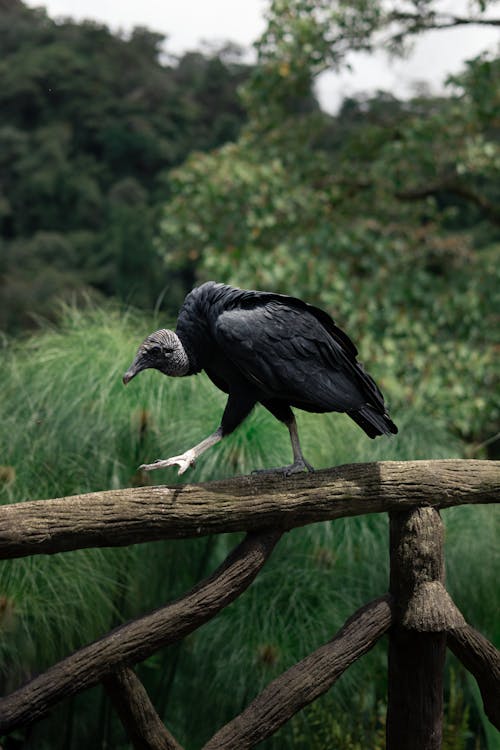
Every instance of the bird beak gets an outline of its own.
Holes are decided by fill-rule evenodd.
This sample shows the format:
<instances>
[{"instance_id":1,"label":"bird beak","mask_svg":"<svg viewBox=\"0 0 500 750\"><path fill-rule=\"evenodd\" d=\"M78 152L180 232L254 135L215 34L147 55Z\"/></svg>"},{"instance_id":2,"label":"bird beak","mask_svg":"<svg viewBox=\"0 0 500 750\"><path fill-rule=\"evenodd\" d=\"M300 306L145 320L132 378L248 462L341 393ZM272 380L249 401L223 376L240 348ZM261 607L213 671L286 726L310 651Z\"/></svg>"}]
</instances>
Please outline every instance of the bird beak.
<instances>
[{"instance_id":1,"label":"bird beak","mask_svg":"<svg viewBox=\"0 0 500 750\"><path fill-rule=\"evenodd\" d=\"M129 368L124 374L122 378L123 383L126 385L143 369L138 361L134 359L134 361Z\"/></svg>"},{"instance_id":2,"label":"bird beak","mask_svg":"<svg viewBox=\"0 0 500 750\"><path fill-rule=\"evenodd\" d=\"M127 385L131 379L135 376L136 373L131 370L133 369L129 369L124 374L122 380L125 386L126 385Z\"/></svg>"}]
</instances>

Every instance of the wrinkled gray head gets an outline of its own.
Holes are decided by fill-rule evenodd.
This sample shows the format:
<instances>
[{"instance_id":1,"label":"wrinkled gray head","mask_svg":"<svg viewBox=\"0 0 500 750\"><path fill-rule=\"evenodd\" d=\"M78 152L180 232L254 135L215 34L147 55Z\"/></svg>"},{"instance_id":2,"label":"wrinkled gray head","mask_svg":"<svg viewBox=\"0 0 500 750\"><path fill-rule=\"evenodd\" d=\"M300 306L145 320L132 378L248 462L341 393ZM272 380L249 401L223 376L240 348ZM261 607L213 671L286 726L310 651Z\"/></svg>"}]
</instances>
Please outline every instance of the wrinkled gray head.
<instances>
[{"instance_id":1,"label":"wrinkled gray head","mask_svg":"<svg viewBox=\"0 0 500 750\"><path fill-rule=\"evenodd\" d=\"M181 342L175 332L167 329L161 329L150 334L140 346L133 362L122 378L125 385L141 371L148 368L154 368L167 375L174 376L181 376L186 375L189 369L189 361Z\"/></svg>"}]
</instances>

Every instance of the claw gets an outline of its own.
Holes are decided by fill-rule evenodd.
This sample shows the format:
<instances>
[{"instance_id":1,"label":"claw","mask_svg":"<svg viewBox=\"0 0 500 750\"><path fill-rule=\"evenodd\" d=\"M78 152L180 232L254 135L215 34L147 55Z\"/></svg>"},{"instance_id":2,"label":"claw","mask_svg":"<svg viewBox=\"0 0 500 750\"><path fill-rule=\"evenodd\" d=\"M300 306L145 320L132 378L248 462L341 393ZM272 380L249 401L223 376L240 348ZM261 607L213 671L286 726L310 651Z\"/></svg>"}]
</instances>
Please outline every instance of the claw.
<instances>
[{"instance_id":1,"label":"claw","mask_svg":"<svg viewBox=\"0 0 500 750\"><path fill-rule=\"evenodd\" d=\"M291 476L291 475L305 471L314 472L314 468L306 460L296 460L293 464L274 468L258 470L254 470L251 474L263 474L276 475L280 474L285 477Z\"/></svg>"},{"instance_id":2,"label":"claw","mask_svg":"<svg viewBox=\"0 0 500 750\"><path fill-rule=\"evenodd\" d=\"M158 459L154 462L150 464L142 464L139 468L140 470L149 471L165 468L175 465L179 466L178 475L182 475L189 467L194 466L196 457L193 450L187 450L184 454L166 459Z\"/></svg>"},{"instance_id":3,"label":"claw","mask_svg":"<svg viewBox=\"0 0 500 750\"><path fill-rule=\"evenodd\" d=\"M311 464L304 459L304 460L294 462L294 463L288 466L284 467L284 476L291 476L292 474L299 473L305 471L312 473L315 471Z\"/></svg>"}]
</instances>

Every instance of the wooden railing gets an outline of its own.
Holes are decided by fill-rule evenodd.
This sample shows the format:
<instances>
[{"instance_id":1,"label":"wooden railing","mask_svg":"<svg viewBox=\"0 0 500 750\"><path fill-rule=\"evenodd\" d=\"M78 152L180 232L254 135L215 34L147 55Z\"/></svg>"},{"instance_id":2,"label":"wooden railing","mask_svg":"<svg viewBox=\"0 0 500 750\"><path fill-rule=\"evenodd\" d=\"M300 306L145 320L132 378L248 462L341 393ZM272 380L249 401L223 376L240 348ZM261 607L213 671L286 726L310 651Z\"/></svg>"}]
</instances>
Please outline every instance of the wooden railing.
<instances>
[{"instance_id":1,"label":"wooden railing","mask_svg":"<svg viewBox=\"0 0 500 750\"><path fill-rule=\"evenodd\" d=\"M133 488L0 506L0 559L55 553L88 547L119 546L154 540L193 537L229 531L247 531L247 535L212 575L201 582L183 597L120 627L68 656L0 701L0 736L40 719L58 702L102 681L134 747L152 750L182 748L161 721L132 667L160 648L183 638L228 605L250 585L284 532L309 523L369 513L390 512L390 591L356 611L332 639L272 681L240 714L222 728L204 745L205 750L250 748L272 734L293 715L331 687L341 674L385 634L389 634L387 740L388 750L438 750L441 746L443 703L443 667L446 646L450 648L477 680L487 717L500 730L500 652L466 622L444 587L443 532L439 511L454 505L498 502L500 495L500 462L441 460L348 465L287 479L255 475L202 484Z\"/></svg>"}]
</instances>

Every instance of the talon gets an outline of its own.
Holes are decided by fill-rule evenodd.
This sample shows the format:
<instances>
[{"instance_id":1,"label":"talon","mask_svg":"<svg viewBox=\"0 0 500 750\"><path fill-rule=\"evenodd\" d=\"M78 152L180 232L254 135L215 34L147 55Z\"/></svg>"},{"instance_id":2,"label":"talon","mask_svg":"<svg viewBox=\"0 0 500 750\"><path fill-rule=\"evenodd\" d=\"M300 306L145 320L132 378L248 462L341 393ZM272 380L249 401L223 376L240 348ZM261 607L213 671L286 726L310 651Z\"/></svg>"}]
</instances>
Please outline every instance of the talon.
<instances>
[{"instance_id":1,"label":"talon","mask_svg":"<svg viewBox=\"0 0 500 750\"><path fill-rule=\"evenodd\" d=\"M256 474L281 475L288 478L294 474L306 471L314 472L314 468L309 463L304 460L300 460L290 465L275 468L256 470L252 471L252 474Z\"/></svg>"},{"instance_id":2,"label":"talon","mask_svg":"<svg viewBox=\"0 0 500 750\"><path fill-rule=\"evenodd\" d=\"M183 474L188 468L196 466L194 461L191 462L187 462L182 464L178 462L180 469L179 467L178 474L179 476Z\"/></svg>"},{"instance_id":3,"label":"talon","mask_svg":"<svg viewBox=\"0 0 500 750\"><path fill-rule=\"evenodd\" d=\"M143 471L150 471L155 469L156 468L161 468L157 466L158 462L154 462L150 464L141 464L138 468Z\"/></svg>"},{"instance_id":4,"label":"talon","mask_svg":"<svg viewBox=\"0 0 500 750\"><path fill-rule=\"evenodd\" d=\"M158 459L150 464L143 464L138 468L145 471L149 471L162 468L167 468L174 465L178 465L179 467L178 475L182 475L190 466L194 466L195 462L195 453L191 450L184 454L166 459Z\"/></svg>"}]
</instances>

